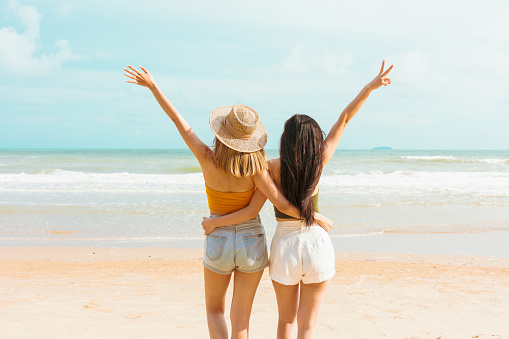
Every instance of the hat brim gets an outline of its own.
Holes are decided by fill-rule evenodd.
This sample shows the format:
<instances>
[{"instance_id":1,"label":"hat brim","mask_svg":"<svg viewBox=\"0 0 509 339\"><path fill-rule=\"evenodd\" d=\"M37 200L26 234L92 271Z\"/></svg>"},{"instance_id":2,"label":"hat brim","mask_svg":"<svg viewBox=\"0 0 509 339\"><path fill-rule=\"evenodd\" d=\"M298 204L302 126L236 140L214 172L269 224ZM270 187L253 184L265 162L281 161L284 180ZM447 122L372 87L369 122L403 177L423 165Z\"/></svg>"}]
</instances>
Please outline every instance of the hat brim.
<instances>
[{"instance_id":1,"label":"hat brim","mask_svg":"<svg viewBox=\"0 0 509 339\"><path fill-rule=\"evenodd\" d=\"M230 134L224 125L224 121L234 106L222 106L213 110L209 118L209 123L213 132L218 139L227 146L239 152L254 152L260 150L266 145L267 139L267 134L265 128L259 119L254 132L252 136L248 139L240 139Z\"/></svg>"}]
</instances>

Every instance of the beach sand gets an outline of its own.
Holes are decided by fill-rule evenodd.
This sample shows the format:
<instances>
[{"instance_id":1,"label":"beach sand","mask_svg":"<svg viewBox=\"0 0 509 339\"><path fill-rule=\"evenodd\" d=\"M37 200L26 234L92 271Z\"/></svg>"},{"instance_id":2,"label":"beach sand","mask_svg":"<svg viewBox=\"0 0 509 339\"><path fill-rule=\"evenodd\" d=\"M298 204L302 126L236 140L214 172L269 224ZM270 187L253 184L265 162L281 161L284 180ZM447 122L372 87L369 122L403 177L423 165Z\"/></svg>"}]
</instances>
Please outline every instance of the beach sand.
<instances>
[{"instance_id":1,"label":"beach sand","mask_svg":"<svg viewBox=\"0 0 509 339\"><path fill-rule=\"evenodd\" d=\"M202 250L154 248L1 247L0 255L0 338L184 338L188 339L208 337L204 304ZM315 338L509 338L507 315L509 308L509 259L461 256L444 256L343 252L337 254L336 271L322 305ZM277 324L277 305L267 269L258 288L251 319L250 338L274 338ZM231 301L231 285L227 298Z\"/></svg>"}]
</instances>

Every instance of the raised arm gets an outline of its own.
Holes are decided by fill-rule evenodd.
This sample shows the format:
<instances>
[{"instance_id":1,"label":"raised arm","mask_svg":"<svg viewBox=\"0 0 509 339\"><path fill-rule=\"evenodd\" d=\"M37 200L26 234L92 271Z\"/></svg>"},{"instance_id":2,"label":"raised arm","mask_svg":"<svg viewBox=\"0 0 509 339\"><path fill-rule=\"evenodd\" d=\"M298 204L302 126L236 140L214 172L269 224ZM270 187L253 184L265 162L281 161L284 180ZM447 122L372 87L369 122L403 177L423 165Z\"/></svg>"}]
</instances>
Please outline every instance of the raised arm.
<instances>
[{"instance_id":1,"label":"raised arm","mask_svg":"<svg viewBox=\"0 0 509 339\"><path fill-rule=\"evenodd\" d=\"M125 76L135 81L128 81L126 82L131 83L146 87L150 90L161 107L174 123L186 144L200 163L205 159L207 154L210 150L208 146L203 143L169 100L165 96L158 87L150 73L144 68L140 66L142 72L129 65L127 66L130 69L124 68Z\"/></svg>"},{"instance_id":2,"label":"raised arm","mask_svg":"<svg viewBox=\"0 0 509 339\"><path fill-rule=\"evenodd\" d=\"M369 82L343 111L338 119L331 129L325 140L325 150L324 165L331 159L338 145L346 126L359 110L362 106L372 91L382 86L386 86L391 83L390 78L386 77L393 67L393 64L386 70L384 72L385 63L384 59L380 72L373 80Z\"/></svg>"}]
</instances>

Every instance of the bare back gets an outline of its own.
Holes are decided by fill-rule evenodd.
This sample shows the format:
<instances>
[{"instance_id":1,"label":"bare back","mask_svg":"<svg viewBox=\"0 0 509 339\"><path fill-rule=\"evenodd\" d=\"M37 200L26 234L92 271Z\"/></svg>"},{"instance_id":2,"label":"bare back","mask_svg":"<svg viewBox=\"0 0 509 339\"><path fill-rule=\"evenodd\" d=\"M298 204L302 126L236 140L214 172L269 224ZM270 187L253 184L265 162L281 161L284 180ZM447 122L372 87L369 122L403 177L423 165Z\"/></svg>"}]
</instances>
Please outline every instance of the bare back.
<instances>
[{"instance_id":1,"label":"bare back","mask_svg":"<svg viewBox=\"0 0 509 339\"><path fill-rule=\"evenodd\" d=\"M237 177L231 174L225 172L214 165L213 154L212 150L209 150L204 160L200 162L200 166L201 166L205 183L211 189L222 192L245 192L250 190L255 187L252 177Z\"/></svg>"}]
</instances>

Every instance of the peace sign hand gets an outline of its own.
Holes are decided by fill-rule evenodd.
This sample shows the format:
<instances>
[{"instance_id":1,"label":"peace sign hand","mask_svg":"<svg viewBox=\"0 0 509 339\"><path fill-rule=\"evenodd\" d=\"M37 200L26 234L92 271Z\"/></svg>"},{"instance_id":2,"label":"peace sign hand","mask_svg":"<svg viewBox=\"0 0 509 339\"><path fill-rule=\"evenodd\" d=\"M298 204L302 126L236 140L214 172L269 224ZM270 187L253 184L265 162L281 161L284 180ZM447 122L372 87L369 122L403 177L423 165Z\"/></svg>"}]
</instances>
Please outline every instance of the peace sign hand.
<instances>
[{"instance_id":1,"label":"peace sign hand","mask_svg":"<svg viewBox=\"0 0 509 339\"><path fill-rule=\"evenodd\" d=\"M133 67L129 65L127 66L130 69L124 68L123 70L127 73L124 73L125 76L135 81L127 81L128 83L132 83L145 87L149 88L149 89L154 87L155 86L155 82L152 77L150 73L144 68L141 65L140 67L143 72L143 73L139 71Z\"/></svg>"},{"instance_id":2,"label":"peace sign hand","mask_svg":"<svg viewBox=\"0 0 509 339\"><path fill-rule=\"evenodd\" d=\"M383 60L381 69L379 73L367 86L370 90L374 90L382 86L386 86L391 83L391 78L385 76L392 70L393 66L392 64L385 72L384 70L385 64L385 60Z\"/></svg>"}]
</instances>

